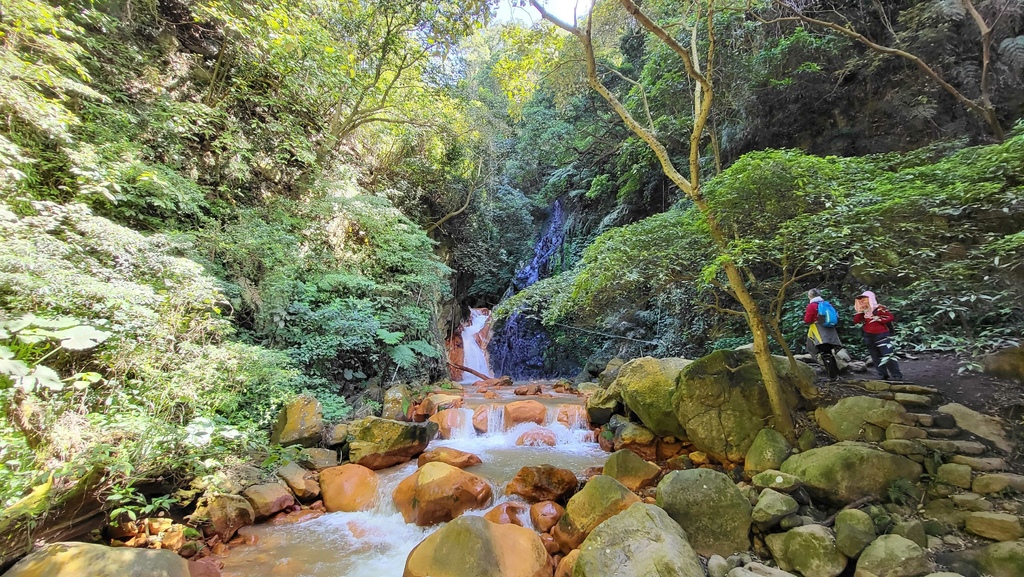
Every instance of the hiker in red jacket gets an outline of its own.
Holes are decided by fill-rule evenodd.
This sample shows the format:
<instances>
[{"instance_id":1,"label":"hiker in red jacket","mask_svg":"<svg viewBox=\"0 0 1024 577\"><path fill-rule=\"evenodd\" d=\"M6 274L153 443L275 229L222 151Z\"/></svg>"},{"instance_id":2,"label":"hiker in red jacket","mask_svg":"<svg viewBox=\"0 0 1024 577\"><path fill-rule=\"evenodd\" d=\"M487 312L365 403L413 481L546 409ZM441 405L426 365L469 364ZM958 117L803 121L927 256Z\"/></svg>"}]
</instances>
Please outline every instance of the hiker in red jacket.
<instances>
[{"instance_id":1,"label":"hiker in red jacket","mask_svg":"<svg viewBox=\"0 0 1024 577\"><path fill-rule=\"evenodd\" d=\"M809 354L820 356L822 364L825 366L829 380L836 381L839 377L839 369L834 353L843 347L835 327L826 325L819 313L819 306L824 300L819 289L815 288L808 291L809 304L805 310L804 321L808 326L808 331L806 348Z\"/></svg>"},{"instance_id":2,"label":"hiker in red jacket","mask_svg":"<svg viewBox=\"0 0 1024 577\"><path fill-rule=\"evenodd\" d=\"M895 351L891 341L891 324L894 320L893 314L883 306L878 305L875 294L871 291L865 291L856 298L854 322L858 324L862 324L863 338L880 377L886 380L902 380L903 376L895 356Z\"/></svg>"}]
</instances>

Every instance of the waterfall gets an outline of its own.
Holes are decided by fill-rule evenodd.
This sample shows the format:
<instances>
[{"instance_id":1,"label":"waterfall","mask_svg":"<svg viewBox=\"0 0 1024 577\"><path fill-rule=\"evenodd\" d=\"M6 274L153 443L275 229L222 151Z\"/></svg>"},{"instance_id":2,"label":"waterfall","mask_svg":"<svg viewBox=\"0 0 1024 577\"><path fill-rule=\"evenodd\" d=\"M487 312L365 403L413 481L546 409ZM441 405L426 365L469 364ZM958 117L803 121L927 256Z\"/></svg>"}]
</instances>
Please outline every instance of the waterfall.
<instances>
[{"instance_id":1,"label":"waterfall","mask_svg":"<svg viewBox=\"0 0 1024 577\"><path fill-rule=\"evenodd\" d=\"M485 335L478 335L487 328L490 318L489 310L483 309L471 309L470 324L462 328L462 335L464 355L463 365L489 377L493 377L486 355L477 338ZM462 383L471 383L480 379L476 376L467 372L463 376Z\"/></svg>"}]
</instances>

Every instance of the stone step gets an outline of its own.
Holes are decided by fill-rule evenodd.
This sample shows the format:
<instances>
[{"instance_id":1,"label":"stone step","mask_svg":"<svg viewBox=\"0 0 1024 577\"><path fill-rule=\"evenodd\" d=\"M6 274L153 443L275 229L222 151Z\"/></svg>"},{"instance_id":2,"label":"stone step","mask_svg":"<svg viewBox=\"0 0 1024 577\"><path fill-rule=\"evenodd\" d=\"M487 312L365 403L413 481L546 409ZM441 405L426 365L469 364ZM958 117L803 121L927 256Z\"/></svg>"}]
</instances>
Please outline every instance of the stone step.
<instances>
[{"instance_id":1,"label":"stone step","mask_svg":"<svg viewBox=\"0 0 1024 577\"><path fill-rule=\"evenodd\" d=\"M929 439L924 439L916 441L927 448L946 453L964 455L980 455L985 453L987 449L985 445L974 441Z\"/></svg>"},{"instance_id":2,"label":"stone step","mask_svg":"<svg viewBox=\"0 0 1024 577\"><path fill-rule=\"evenodd\" d=\"M954 455L949 462L970 466L972 470L980 472L996 472L1005 470L1007 465L1004 459L996 457L989 457L987 458L962 455Z\"/></svg>"},{"instance_id":3,"label":"stone step","mask_svg":"<svg viewBox=\"0 0 1024 577\"><path fill-rule=\"evenodd\" d=\"M931 395L940 395L941 393L938 389L930 387L913 384L905 384L891 383L889 391L896 392Z\"/></svg>"},{"instance_id":4,"label":"stone step","mask_svg":"<svg viewBox=\"0 0 1024 577\"><path fill-rule=\"evenodd\" d=\"M1008 489L1019 492L1024 492L1024 476L1010 473L991 473L978 476L973 480L972 487L972 491L979 494L987 494L996 493Z\"/></svg>"},{"instance_id":5,"label":"stone step","mask_svg":"<svg viewBox=\"0 0 1024 577\"><path fill-rule=\"evenodd\" d=\"M912 393L903 393L897 392L893 394L893 400L907 407L930 407L933 405L933 401L931 397L924 395Z\"/></svg>"},{"instance_id":6,"label":"stone step","mask_svg":"<svg viewBox=\"0 0 1024 577\"><path fill-rule=\"evenodd\" d=\"M934 438L948 439L959 436L962 432L962 430L958 428L925 428L923 430L927 436Z\"/></svg>"}]
</instances>

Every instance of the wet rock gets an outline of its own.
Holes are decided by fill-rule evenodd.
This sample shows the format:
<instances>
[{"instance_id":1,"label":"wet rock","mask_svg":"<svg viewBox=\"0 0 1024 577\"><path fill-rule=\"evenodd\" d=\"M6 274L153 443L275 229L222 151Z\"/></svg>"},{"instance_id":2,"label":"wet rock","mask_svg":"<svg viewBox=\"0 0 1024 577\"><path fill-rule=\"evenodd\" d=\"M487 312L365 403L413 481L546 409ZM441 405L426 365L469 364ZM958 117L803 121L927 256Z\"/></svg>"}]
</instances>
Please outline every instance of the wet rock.
<instances>
[{"instance_id":1,"label":"wet rock","mask_svg":"<svg viewBox=\"0 0 1024 577\"><path fill-rule=\"evenodd\" d=\"M219 535L224 542L230 539L240 527L252 524L255 520L255 513L250 503L244 497L237 495L214 495L208 500L206 513L209 517L212 528L215 534Z\"/></svg>"},{"instance_id":2,"label":"wet rock","mask_svg":"<svg viewBox=\"0 0 1024 577\"><path fill-rule=\"evenodd\" d=\"M381 416L386 419L402 421L411 421L414 405L412 394L407 385L403 384L399 384L391 387L385 391Z\"/></svg>"},{"instance_id":3,"label":"wet rock","mask_svg":"<svg viewBox=\"0 0 1024 577\"><path fill-rule=\"evenodd\" d=\"M857 563L854 577L918 577L929 573L931 569L926 553L922 548L912 541L898 535L882 535L873 541L862 553Z\"/></svg>"},{"instance_id":4,"label":"wet rock","mask_svg":"<svg viewBox=\"0 0 1024 577\"><path fill-rule=\"evenodd\" d=\"M751 515L753 521L763 528L769 528L777 524L782 518L795 513L799 510L799 505L793 498L785 494L766 488L761 493Z\"/></svg>"},{"instance_id":5,"label":"wet rock","mask_svg":"<svg viewBox=\"0 0 1024 577\"><path fill-rule=\"evenodd\" d=\"M268 483L249 487L242 494L251 504L257 520L264 519L295 504L294 497L285 484L277 483Z\"/></svg>"},{"instance_id":6,"label":"wet rock","mask_svg":"<svg viewBox=\"0 0 1024 577\"><path fill-rule=\"evenodd\" d=\"M772 416L771 408L754 355L749 351L728 351L720 350L695 361L680 372L674 403L676 416L694 447L721 461L741 462L757 435ZM798 390L815 379L813 369L799 362L797 372L793 373L787 360L775 357L774 361L783 389L783 403L790 408L795 407L799 400Z\"/></svg>"},{"instance_id":7,"label":"wet rock","mask_svg":"<svg viewBox=\"0 0 1024 577\"><path fill-rule=\"evenodd\" d=\"M616 429L613 438L613 446L614 450L630 450L646 460L655 460L657 457L657 447L658 439L650 430L643 426L635 423L628 423Z\"/></svg>"},{"instance_id":8,"label":"wet rock","mask_svg":"<svg viewBox=\"0 0 1024 577\"><path fill-rule=\"evenodd\" d=\"M568 429L584 429L589 428L590 424L588 421L586 410L582 405L568 404L558 406L556 416L556 420Z\"/></svg>"},{"instance_id":9,"label":"wet rock","mask_svg":"<svg viewBox=\"0 0 1024 577\"><path fill-rule=\"evenodd\" d=\"M464 412L459 409L445 409L429 417L428 421L437 424L439 437L442 439L451 439L454 433L461 430L465 427L466 416Z\"/></svg>"},{"instance_id":10,"label":"wet rock","mask_svg":"<svg viewBox=\"0 0 1024 577\"><path fill-rule=\"evenodd\" d=\"M339 465L339 459L338 454L335 450L320 448L308 448L301 450L298 456L298 463L307 468L319 471Z\"/></svg>"},{"instance_id":11,"label":"wet rock","mask_svg":"<svg viewBox=\"0 0 1024 577\"><path fill-rule=\"evenodd\" d=\"M593 392L587 399L585 407L589 420L593 426L600 426L608 423L611 417L615 414L621 411L621 396L618 388L613 386L603 389L599 389Z\"/></svg>"},{"instance_id":12,"label":"wet rock","mask_svg":"<svg viewBox=\"0 0 1024 577\"><path fill-rule=\"evenodd\" d=\"M300 445L304 447L310 447L320 442L322 437L323 419L321 404L313 396L301 395L286 403L280 411L271 435L271 443L279 444L284 446L293 445Z\"/></svg>"},{"instance_id":13,"label":"wet rock","mask_svg":"<svg viewBox=\"0 0 1024 577\"><path fill-rule=\"evenodd\" d=\"M812 495L836 504L845 504L867 496L878 497L885 495L888 488L892 483L901 479L913 483L917 482L922 472L921 465L904 457L891 454L861 443L851 442L841 442L834 445L822 447L791 456L782 466L782 471L798 476Z\"/></svg>"},{"instance_id":14,"label":"wet rock","mask_svg":"<svg viewBox=\"0 0 1024 577\"><path fill-rule=\"evenodd\" d=\"M302 501L309 501L319 496L319 483L316 479L316 473L300 466L296 463L289 463L278 469L278 476L292 491Z\"/></svg>"},{"instance_id":15,"label":"wet rock","mask_svg":"<svg viewBox=\"0 0 1024 577\"><path fill-rule=\"evenodd\" d=\"M761 471L778 469L792 451L792 447L782 434L770 428L763 428L756 436L744 459L744 471L748 479Z\"/></svg>"},{"instance_id":16,"label":"wet rock","mask_svg":"<svg viewBox=\"0 0 1024 577\"><path fill-rule=\"evenodd\" d=\"M518 387L514 390L514 394L518 396L525 396L540 395L542 391L541 385L537 384L531 384L529 385L525 385Z\"/></svg>"},{"instance_id":17,"label":"wet rock","mask_svg":"<svg viewBox=\"0 0 1024 577\"><path fill-rule=\"evenodd\" d=\"M510 524L499 525L477 516L462 516L449 523L426 538L409 553L403 573L403 577L464 577L470 575L500 577L546 577L552 575L548 554L539 536L531 530Z\"/></svg>"},{"instance_id":18,"label":"wet rock","mask_svg":"<svg viewBox=\"0 0 1024 577\"><path fill-rule=\"evenodd\" d=\"M563 507L552 501L541 501L530 506L530 517L534 526L538 531L546 533L560 520L565 511Z\"/></svg>"},{"instance_id":19,"label":"wet rock","mask_svg":"<svg viewBox=\"0 0 1024 577\"><path fill-rule=\"evenodd\" d=\"M878 441L884 437L884 431L892 424L902 424L907 420L905 408L897 402L866 396L845 397L833 406L820 408L815 411L815 418L821 428L841 441L848 440L865 440L866 431L871 431Z\"/></svg>"},{"instance_id":20,"label":"wet rock","mask_svg":"<svg viewBox=\"0 0 1024 577\"><path fill-rule=\"evenodd\" d=\"M704 571L699 558L687 540L686 534L663 510L655 506L636 502L625 510L613 516L595 528L583 542L573 572L573 577L586 577L668 575L683 577L704 577Z\"/></svg>"},{"instance_id":21,"label":"wet rock","mask_svg":"<svg viewBox=\"0 0 1024 577\"><path fill-rule=\"evenodd\" d=\"M572 577L577 560L580 553L580 549L575 549L560 560L554 573L554 577Z\"/></svg>"},{"instance_id":22,"label":"wet rock","mask_svg":"<svg viewBox=\"0 0 1024 577\"><path fill-rule=\"evenodd\" d=\"M494 387L509 387L513 385L513 379L509 376L505 375L498 377L484 380L480 380L473 383L474 386L491 388Z\"/></svg>"},{"instance_id":23,"label":"wet rock","mask_svg":"<svg viewBox=\"0 0 1024 577\"><path fill-rule=\"evenodd\" d=\"M546 421L546 408L542 403L532 400L518 401L508 403L504 408L504 427L507 430L519 424L531 422L540 425L544 425Z\"/></svg>"},{"instance_id":24,"label":"wet rock","mask_svg":"<svg viewBox=\"0 0 1024 577\"><path fill-rule=\"evenodd\" d=\"M523 519L528 515L528 507L522 503L510 502L500 503L482 516L489 521L499 524L511 524L523 526Z\"/></svg>"},{"instance_id":25,"label":"wet rock","mask_svg":"<svg viewBox=\"0 0 1024 577\"><path fill-rule=\"evenodd\" d=\"M417 421L421 422L441 411L460 408L464 405L464 401L462 397L458 395L442 393L434 393L429 395L420 403L415 407L413 419Z\"/></svg>"},{"instance_id":26,"label":"wet rock","mask_svg":"<svg viewBox=\"0 0 1024 577\"><path fill-rule=\"evenodd\" d=\"M938 412L953 416L958 427L991 442L998 448L1006 453L1013 452L1013 443L1008 439L1002 419L982 414L958 403L951 403L938 408Z\"/></svg>"},{"instance_id":27,"label":"wet rock","mask_svg":"<svg viewBox=\"0 0 1024 577\"><path fill-rule=\"evenodd\" d=\"M684 436L685 432L673 409L673 398L675 394L680 371L694 361L680 358L670 358L658 359L651 357L644 357L631 360L622 365L615 380L615 385L619 391L623 402L640 420L653 433L660 436Z\"/></svg>"},{"instance_id":28,"label":"wet rock","mask_svg":"<svg viewBox=\"0 0 1024 577\"><path fill-rule=\"evenodd\" d=\"M398 485L393 494L394 503L407 523L414 523L420 526L428 526L454 519L467 510L483 508L491 502L492 490L489 483L481 477L446 464L438 462L431 462L424 465Z\"/></svg>"},{"instance_id":29,"label":"wet rock","mask_svg":"<svg viewBox=\"0 0 1024 577\"><path fill-rule=\"evenodd\" d=\"M481 434L487 433L489 429L489 415L492 405L479 405L474 411L472 418L472 423L475 430Z\"/></svg>"},{"instance_id":30,"label":"wet rock","mask_svg":"<svg viewBox=\"0 0 1024 577\"><path fill-rule=\"evenodd\" d=\"M844 509L837 514L835 521L836 548L839 552L850 558L856 558L864 548L876 538L875 524L867 513L858 509Z\"/></svg>"},{"instance_id":31,"label":"wet rock","mask_svg":"<svg viewBox=\"0 0 1024 577\"><path fill-rule=\"evenodd\" d=\"M972 482L972 469L967 465L952 463L946 463L939 466L936 473L936 478L938 482L965 489L970 489Z\"/></svg>"},{"instance_id":32,"label":"wet rock","mask_svg":"<svg viewBox=\"0 0 1024 577\"><path fill-rule=\"evenodd\" d=\"M991 577L1019 577L1024 575L1024 541L1013 541L994 544L984 548L978 558L978 566L985 574Z\"/></svg>"},{"instance_id":33,"label":"wet rock","mask_svg":"<svg viewBox=\"0 0 1024 577\"><path fill-rule=\"evenodd\" d=\"M554 432L543 427L536 427L525 432L518 437L515 444L518 446L555 446L557 442Z\"/></svg>"},{"instance_id":34,"label":"wet rock","mask_svg":"<svg viewBox=\"0 0 1024 577\"><path fill-rule=\"evenodd\" d=\"M654 485L661 471L658 466L643 459L630 450L620 450L609 456L604 465L603 474L614 478L631 490L635 492L645 487Z\"/></svg>"},{"instance_id":35,"label":"wet rock","mask_svg":"<svg viewBox=\"0 0 1024 577\"><path fill-rule=\"evenodd\" d=\"M639 497L613 478L603 475L599 475L589 480L582 490L572 497L566 505L565 512L553 529L552 533L564 554L579 547L590 532L602 522L633 504L639 502Z\"/></svg>"},{"instance_id":36,"label":"wet rock","mask_svg":"<svg viewBox=\"0 0 1024 577\"><path fill-rule=\"evenodd\" d=\"M441 462L462 469L481 463L481 459L476 455L463 451L448 447L437 447L421 454L418 459L418 466L422 466L430 462Z\"/></svg>"},{"instance_id":37,"label":"wet rock","mask_svg":"<svg viewBox=\"0 0 1024 577\"><path fill-rule=\"evenodd\" d=\"M437 434L437 424L429 422L418 424L403 422L375 417L367 417L349 424L349 460L353 463L359 464L375 470L406 462L423 452L430 441Z\"/></svg>"},{"instance_id":38,"label":"wet rock","mask_svg":"<svg viewBox=\"0 0 1024 577\"><path fill-rule=\"evenodd\" d=\"M62 542L45 545L26 556L5 573L3 577L55 577L59 576L118 577L190 577L188 561L169 550L141 549L72 542Z\"/></svg>"},{"instance_id":39,"label":"wet rock","mask_svg":"<svg viewBox=\"0 0 1024 577\"><path fill-rule=\"evenodd\" d=\"M768 535L765 539L767 546L781 569L787 571L795 571L806 577L836 577L845 570L848 558L837 550L834 536L830 530L820 525L806 525L791 530L785 533Z\"/></svg>"},{"instance_id":40,"label":"wet rock","mask_svg":"<svg viewBox=\"0 0 1024 577\"><path fill-rule=\"evenodd\" d=\"M722 473L707 469L692 469L683 471L674 471L665 476L658 485L656 501L683 529L697 553L706 556L717 554L725 556L750 549L749 531L751 523L751 505L732 481Z\"/></svg>"},{"instance_id":41,"label":"wet rock","mask_svg":"<svg viewBox=\"0 0 1024 577\"><path fill-rule=\"evenodd\" d=\"M1024 537L1024 529L1019 518L1013 514L990 512L973 512L966 515L965 522L967 532L996 541L1012 541Z\"/></svg>"},{"instance_id":42,"label":"wet rock","mask_svg":"<svg viewBox=\"0 0 1024 577\"><path fill-rule=\"evenodd\" d=\"M999 377L1024 382L1024 347L1018 346L1003 349L987 355L983 359L983 370L988 374Z\"/></svg>"},{"instance_id":43,"label":"wet rock","mask_svg":"<svg viewBox=\"0 0 1024 577\"><path fill-rule=\"evenodd\" d=\"M356 464L351 463L327 469L320 473L320 481L324 507L330 512L342 511L346 512L363 511L371 508L376 504L379 481L378 475L372 469Z\"/></svg>"},{"instance_id":44,"label":"wet rock","mask_svg":"<svg viewBox=\"0 0 1024 577\"><path fill-rule=\"evenodd\" d=\"M578 482L574 473L567 469L560 468L545 464L545 465L522 467L506 487L506 495L517 495L532 503L542 501L555 501L562 500L570 496L576 489Z\"/></svg>"}]
</instances>

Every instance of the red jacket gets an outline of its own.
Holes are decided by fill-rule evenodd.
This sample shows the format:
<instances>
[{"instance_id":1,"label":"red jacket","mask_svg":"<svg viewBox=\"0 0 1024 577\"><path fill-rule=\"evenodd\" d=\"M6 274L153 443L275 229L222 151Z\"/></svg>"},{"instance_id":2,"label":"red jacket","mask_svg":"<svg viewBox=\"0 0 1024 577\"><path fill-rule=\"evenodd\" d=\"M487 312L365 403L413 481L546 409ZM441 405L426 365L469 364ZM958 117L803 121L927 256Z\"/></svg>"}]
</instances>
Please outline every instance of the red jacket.
<instances>
[{"instance_id":1,"label":"red jacket","mask_svg":"<svg viewBox=\"0 0 1024 577\"><path fill-rule=\"evenodd\" d=\"M889 332L888 323L894 322L894 315L883 306L879 306L874 309L872 318L865 320L865 313L856 313L853 319L856 324L865 323L862 331L872 334L881 334Z\"/></svg>"},{"instance_id":2,"label":"red jacket","mask_svg":"<svg viewBox=\"0 0 1024 577\"><path fill-rule=\"evenodd\" d=\"M805 324L813 324L817 321L818 317L818 306L821 301L815 302L810 302L805 310L804 319Z\"/></svg>"}]
</instances>

